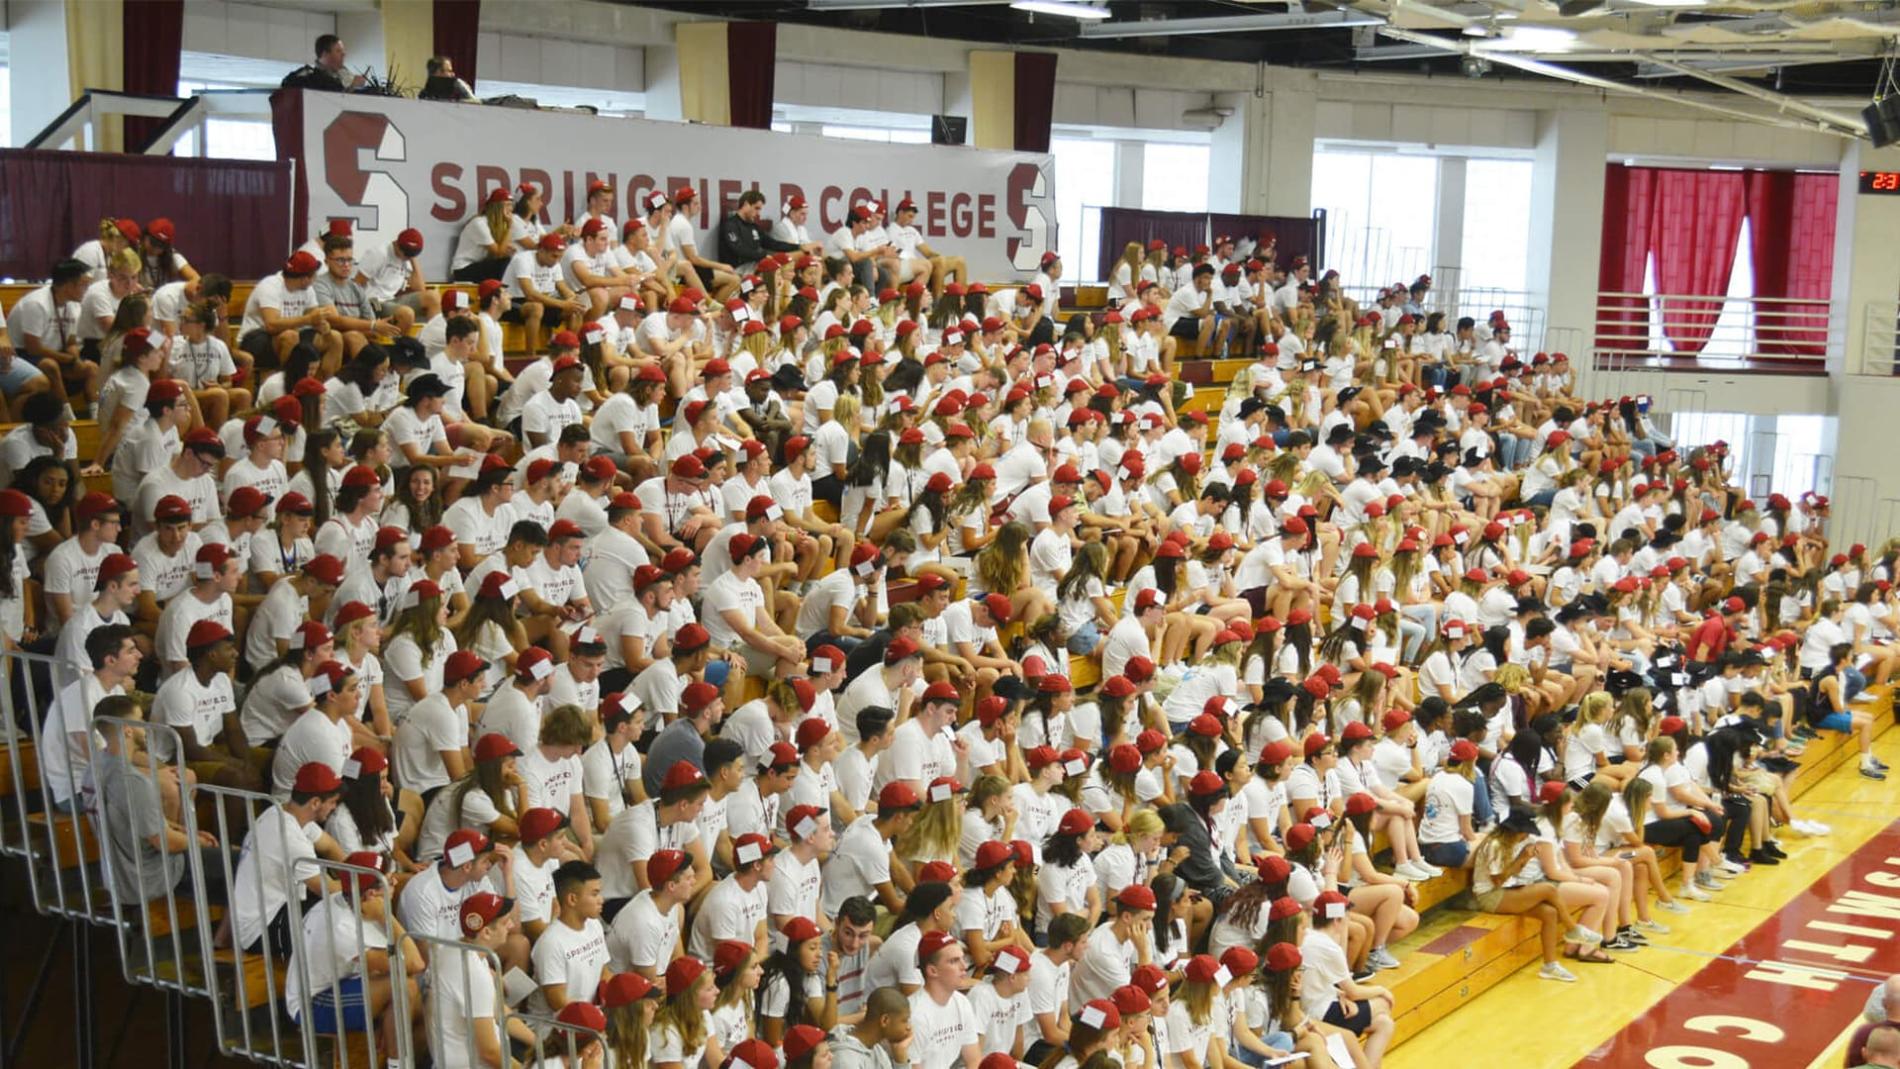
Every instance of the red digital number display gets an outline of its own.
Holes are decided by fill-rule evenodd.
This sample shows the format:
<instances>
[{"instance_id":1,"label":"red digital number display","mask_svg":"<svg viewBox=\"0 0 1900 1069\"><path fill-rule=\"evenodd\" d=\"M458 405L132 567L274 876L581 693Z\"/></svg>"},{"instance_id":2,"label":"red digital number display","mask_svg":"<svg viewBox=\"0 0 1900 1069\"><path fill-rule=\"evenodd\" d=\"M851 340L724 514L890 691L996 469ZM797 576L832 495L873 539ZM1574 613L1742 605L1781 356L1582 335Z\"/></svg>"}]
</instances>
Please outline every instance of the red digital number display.
<instances>
[{"instance_id":1,"label":"red digital number display","mask_svg":"<svg viewBox=\"0 0 1900 1069\"><path fill-rule=\"evenodd\" d=\"M1896 194L1900 192L1900 172L1862 171L1860 175L1860 192L1865 193Z\"/></svg>"}]
</instances>

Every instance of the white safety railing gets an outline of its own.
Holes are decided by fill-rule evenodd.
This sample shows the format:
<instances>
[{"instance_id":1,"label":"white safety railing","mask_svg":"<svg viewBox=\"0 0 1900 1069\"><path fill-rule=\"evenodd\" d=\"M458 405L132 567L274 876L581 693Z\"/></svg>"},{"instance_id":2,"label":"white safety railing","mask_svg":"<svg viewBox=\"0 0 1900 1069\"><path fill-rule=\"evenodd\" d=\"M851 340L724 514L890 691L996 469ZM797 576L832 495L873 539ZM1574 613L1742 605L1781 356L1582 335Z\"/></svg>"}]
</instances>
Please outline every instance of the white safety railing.
<instances>
[{"instance_id":1,"label":"white safety railing","mask_svg":"<svg viewBox=\"0 0 1900 1069\"><path fill-rule=\"evenodd\" d=\"M1862 343L1858 370L1861 374L1886 376L1900 375L1900 301L1868 302L1862 310Z\"/></svg>"},{"instance_id":2,"label":"white safety railing","mask_svg":"<svg viewBox=\"0 0 1900 1069\"><path fill-rule=\"evenodd\" d=\"M1438 312L1445 315L1444 330L1454 331L1460 317L1469 316L1480 326L1486 325L1493 312L1502 311L1512 329L1513 343L1527 361L1534 352L1561 350L1545 335L1546 308L1535 294L1492 287L1464 287L1457 283L1458 270L1454 268L1435 268L1432 273L1433 283L1422 305L1427 314ZM1366 308L1376 307L1381 286L1350 284L1342 287L1342 292Z\"/></svg>"},{"instance_id":3,"label":"white safety railing","mask_svg":"<svg viewBox=\"0 0 1900 1069\"><path fill-rule=\"evenodd\" d=\"M1763 361L1824 371L1829 345L1839 345L1841 324L1827 301L1780 298L1600 292L1597 301L1592 351L1598 364L1614 367L1690 358L1704 365L1740 367Z\"/></svg>"},{"instance_id":4,"label":"white safety railing","mask_svg":"<svg viewBox=\"0 0 1900 1069\"><path fill-rule=\"evenodd\" d=\"M258 843L282 841L256 830L270 821L294 821L270 795L195 782L174 728L145 721L135 701L121 702L116 716L62 710L57 699L82 676L57 658L17 650L0 653L0 712L13 728L0 769L0 855L22 863L31 906L59 924L19 1013L29 1027L5 1033L0 1065L20 1064L30 1025L69 944L75 1033L64 1063L83 1069L120 1062L117 1050L96 1050L97 975L91 970L93 932L111 930L127 984L160 992L166 1000L166 1067L202 1064L205 1051L187 1049L187 1000L209 1002L217 1054L284 1069L378 1069L425 1064L487 1064L475 1046L478 1028L494 1028L503 1055L525 1066L581 1066L604 1036L572 1025L530 1017L511 1008L501 957L480 945L403 931L393 905L403 877ZM449 1006L419 994L449 982L467 985L473 969L488 970L494 1004ZM72 800L61 800L46 765L71 761ZM238 947L237 910L264 916L250 946ZM509 1040L509 1024L519 1018L536 1039ZM351 1011L357 990L382 1013ZM450 1053L451 1036L464 1048Z\"/></svg>"}]
</instances>

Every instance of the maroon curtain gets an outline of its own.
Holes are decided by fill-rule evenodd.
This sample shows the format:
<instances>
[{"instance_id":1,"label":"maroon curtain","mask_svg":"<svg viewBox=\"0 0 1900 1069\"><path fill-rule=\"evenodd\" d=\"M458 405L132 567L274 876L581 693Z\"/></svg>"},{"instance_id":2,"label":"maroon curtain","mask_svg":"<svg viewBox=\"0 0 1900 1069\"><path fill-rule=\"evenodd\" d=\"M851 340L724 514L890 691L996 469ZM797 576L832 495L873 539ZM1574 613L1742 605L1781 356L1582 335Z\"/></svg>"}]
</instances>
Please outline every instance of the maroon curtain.
<instances>
[{"instance_id":1,"label":"maroon curtain","mask_svg":"<svg viewBox=\"0 0 1900 1069\"><path fill-rule=\"evenodd\" d=\"M1014 146L1017 151L1048 153L1050 144L1057 55L1052 52L1017 52L1014 57L1015 93L1014 120Z\"/></svg>"},{"instance_id":2,"label":"maroon curtain","mask_svg":"<svg viewBox=\"0 0 1900 1069\"><path fill-rule=\"evenodd\" d=\"M285 163L31 150L0 149L0 275L26 279L46 279L53 264L95 234L100 218L119 215L145 220L163 216L175 222L178 246L200 271L217 271L236 278L259 278L280 267L290 233L290 167Z\"/></svg>"},{"instance_id":3,"label":"maroon curtain","mask_svg":"<svg viewBox=\"0 0 1900 1069\"><path fill-rule=\"evenodd\" d=\"M729 120L731 126L770 129L775 83L776 22L734 22L727 25L728 45Z\"/></svg>"},{"instance_id":4,"label":"maroon curtain","mask_svg":"<svg viewBox=\"0 0 1900 1069\"><path fill-rule=\"evenodd\" d=\"M1609 165L1606 169L1599 282L1599 293L1642 294L1651 245L1651 227L1654 211L1656 169ZM1608 350L1648 349L1648 299L1636 297L1599 297L1597 347Z\"/></svg>"},{"instance_id":5,"label":"maroon curtain","mask_svg":"<svg viewBox=\"0 0 1900 1069\"><path fill-rule=\"evenodd\" d=\"M1725 295L1738 247L1739 231L1747 208L1743 174L1738 171L1661 170L1657 174L1652 246L1656 260L1656 283L1659 294ZM1722 308L1722 300L1664 300L1664 330L1675 352L1697 355L1706 344Z\"/></svg>"},{"instance_id":6,"label":"maroon curtain","mask_svg":"<svg viewBox=\"0 0 1900 1069\"><path fill-rule=\"evenodd\" d=\"M1760 305L1757 310L1757 347L1761 353L1806 357L1824 357L1832 275L1838 176L1829 174L1800 174L1789 172L1747 172L1745 178L1755 296L1762 298L1796 299L1802 303Z\"/></svg>"},{"instance_id":7,"label":"maroon curtain","mask_svg":"<svg viewBox=\"0 0 1900 1069\"><path fill-rule=\"evenodd\" d=\"M433 45L435 54L450 58L458 77L472 88L476 85L478 54L478 34L481 0L435 0L433 11Z\"/></svg>"},{"instance_id":8,"label":"maroon curtain","mask_svg":"<svg viewBox=\"0 0 1900 1069\"><path fill-rule=\"evenodd\" d=\"M183 0L124 0L122 19L123 45L123 89L130 95L177 96L182 43ZM124 117L124 147L127 152L139 152L158 131L164 121L156 118Z\"/></svg>"},{"instance_id":9,"label":"maroon curtain","mask_svg":"<svg viewBox=\"0 0 1900 1069\"><path fill-rule=\"evenodd\" d=\"M1127 243L1136 242L1145 249L1151 240L1160 239L1170 248L1183 247L1191 251L1195 245L1209 242L1208 218L1205 214L1153 211L1106 207L1100 211L1100 278L1109 278L1115 262L1119 260Z\"/></svg>"}]
</instances>

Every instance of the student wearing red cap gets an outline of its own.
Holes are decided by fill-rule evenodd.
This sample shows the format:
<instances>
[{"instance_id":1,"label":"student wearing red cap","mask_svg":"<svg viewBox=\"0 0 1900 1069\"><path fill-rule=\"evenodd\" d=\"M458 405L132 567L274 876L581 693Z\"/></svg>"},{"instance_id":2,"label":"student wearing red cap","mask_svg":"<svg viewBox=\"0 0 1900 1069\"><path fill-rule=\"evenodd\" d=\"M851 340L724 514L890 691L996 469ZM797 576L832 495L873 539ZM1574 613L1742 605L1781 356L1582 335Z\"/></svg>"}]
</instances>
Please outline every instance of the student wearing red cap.
<instances>
[{"instance_id":1,"label":"student wearing red cap","mask_svg":"<svg viewBox=\"0 0 1900 1069\"><path fill-rule=\"evenodd\" d=\"M541 353L543 323L550 323L569 331L578 329L589 304L563 279L560 264L568 242L558 233L548 233L535 240L533 247L513 252L498 278L514 300L512 307L502 315L502 321L521 323L526 331L527 348L530 353Z\"/></svg>"},{"instance_id":2,"label":"student wearing red cap","mask_svg":"<svg viewBox=\"0 0 1900 1069\"><path fill-rule=\"evenodd\" d=\"M291 1020L302 1020L307 1013L309 1026L323 1034L372 1029L392 1040L398 1029L408 1030L421 1011L421 995L416 979L425 967L423 952L396 921L391 924L397 945L389 945L389 934L375 917L388 907L384 902L383 855L372 851L351 852L343 861L359 871L343 871L340 882L302 915L300 952L290 955L283 998ZM392 977L400 977L407 994L403 1017L396 1016Z\"/></svg>"},{"instance_id":3,"label":"student wearing red cap","mask_svg":"<svg viewBox=\"0 0 1900 1069\"><path fill-rule=\"evenodd\" d=\"M337 882L311 870L322 842L335 849L326 836L318 840L307 833L312 825L320 827L338 804L343 784L336 772L321 763L310 763L296 771L287 800L262 812L249 829L231 881L230 943L247 953L263 953L267 944L272 958L287 959L291 948L289 899L291 895L321 895L335 889ZM307 878L292 879L292 872L311 871Z\"/></svg>"},{"instance_id":4,"label":"student wearing red cap","mask_svg":"<svg viewBox=\"0 0 1900 1069\"><path fill-rule=\"evenodd\" d=\"M272 794L280 800L287 796L297 770L307 763L321 762L343 776L351 754L357 745L354 731L358 681L353 670L333 660L325 660L307 683L315 703L291 721L278 740L272 766ZM365 744L375 741L367 732L363 732Z\"/></svg>"},{"instance_id":5,"label":"student wearing red cap","mask_svg":"<svg viewBox=\"0 0 1900 1069\"><path fill-rule=\"evenodd\" d=\"M485 954L436 948L429 963L428 1027L435 1064L442 1069L489 1069L507 1058L507 1041L532 1046L536 1036L526 1020L511 1013L506 1018L506 1039L494 1025L497 980ZM462 901L448 935L479 948L500 954L517 935L517 917L511 900L483 890Z\"/></svg>"},{"instance_id":6,"label":"student wearing red cap","mask_svg":"<svg viewBox=\"0 0 1900 1069\"><path fill-rule=\"evenodd\" d=\"M264 277L254 286L246 302L239 332L239 346L261 367L284 367L292 349L301 343L311 345L319 353L318 367L331 374L340 366L343 356L343 337L333 326L334 308L319 303L314 287L315 279L323 264L315 254L301 250L291 255L280 270Z\"/></svg>"},{"instance_id":7,"label":"student wearing red cap","mask_svg":"<svg viewBox=\"0 0 1900 1069\"><path fill-rule=\"evenodd\" d=\"M405 336L414 316L406 322L379 314L367 291L356 279L356 261L354 238L349 234L328 233L322 236L319 254L323 266L312 287L318 306L333 309L330 325L343 334L345 359L354 359L374 337L391 338Z\"/></svg>"},{"instance_id":8,"label":"student wearing red cap","mask_svg":"<svg viewBox=\"0 0 1900 1069\"><path fill-rule=\"evenodd\" d=\"M443 667L440 686L409 706L397 725L392 753L398 781L421 796L425 804L441 789L462 778L473 763L467 743L469 717L467 706L485 686L485 663L472 652L459 650L449 654Z\"/></svg>"}]
</instances>

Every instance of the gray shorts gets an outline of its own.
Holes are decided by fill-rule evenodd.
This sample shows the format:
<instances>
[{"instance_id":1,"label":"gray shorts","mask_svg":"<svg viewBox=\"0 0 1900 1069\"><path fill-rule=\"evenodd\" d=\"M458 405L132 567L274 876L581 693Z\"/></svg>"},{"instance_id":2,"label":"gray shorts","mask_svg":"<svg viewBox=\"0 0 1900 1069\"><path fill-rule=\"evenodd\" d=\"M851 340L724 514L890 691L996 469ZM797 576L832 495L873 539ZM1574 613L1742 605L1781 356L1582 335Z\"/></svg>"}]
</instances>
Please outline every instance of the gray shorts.
<instances>
[{"instance_id":1,"label":"gray shorts","mask_svg":"<svg viewBox=\"0 0 1900 1069\"><path fill-rule=\"evenodd\" d=\"M371 301L372 309L378 318L388 318L392 313L394 308L399 306L408 308L415 312L420 313L423 308L422 294L413 292L406 292L386 301Z\"/></svg>"},{"instance_id":2,"label":"gray shorts","mask_svg":"<svg viewBox=\"0 0 1900 1069\"><path fill-rule=\"evenodd\" d=\"M16 352L6 369L0 372L0 392L11 399L33 381L45 377L35 364L23 354Z\"/></svg>"}]
</instances>

